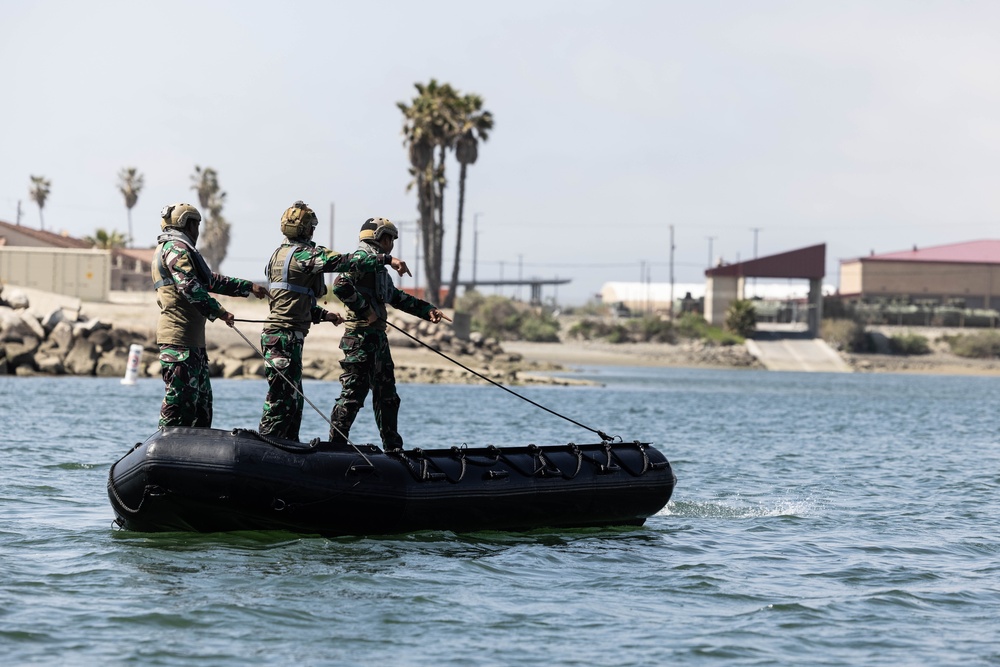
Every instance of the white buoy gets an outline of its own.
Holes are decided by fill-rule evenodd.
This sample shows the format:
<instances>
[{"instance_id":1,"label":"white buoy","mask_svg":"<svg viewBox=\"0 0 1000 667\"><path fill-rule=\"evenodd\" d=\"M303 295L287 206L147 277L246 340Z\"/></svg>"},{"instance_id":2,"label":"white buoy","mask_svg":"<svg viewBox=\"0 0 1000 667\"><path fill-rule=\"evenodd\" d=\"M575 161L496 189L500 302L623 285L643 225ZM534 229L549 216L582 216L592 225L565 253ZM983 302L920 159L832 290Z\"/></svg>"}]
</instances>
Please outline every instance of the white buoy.
<instances>
[{"instance_id":1,"label":"white buoy","mask_svg":"<svg viewBox=\"0 0 1000 667\"><path fill-rule=\"evenodd\" d=\"M138 368L143 350L142 346L138 344L132 344L129 349L129 354L125 374L121 381L122 385L135 385L138 374Z\"/></svg>"}]
</instances>

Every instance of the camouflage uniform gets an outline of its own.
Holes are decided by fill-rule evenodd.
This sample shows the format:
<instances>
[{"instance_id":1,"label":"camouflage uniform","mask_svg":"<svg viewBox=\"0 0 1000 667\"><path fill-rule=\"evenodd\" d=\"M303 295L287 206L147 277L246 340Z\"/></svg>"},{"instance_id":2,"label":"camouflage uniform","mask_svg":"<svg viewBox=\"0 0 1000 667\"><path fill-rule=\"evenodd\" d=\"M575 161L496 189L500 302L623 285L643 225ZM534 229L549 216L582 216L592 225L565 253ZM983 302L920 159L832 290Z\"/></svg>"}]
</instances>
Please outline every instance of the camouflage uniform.
<instances>
[{"instance_id":1,"label":"camouflage uniform","mask_svg":"<svg viewBox=\"0 0 1000 667\"><path fill-rule=\"evenodd\" d=\"M286 240L273 254L267 266L270 312L261 337L261 346L268 361L265 372L269 387L265 400L259 429L262 434L298 441L304 401L302 390L302 366L303 344L311 323L320 323L329 313L317 304L317 298L326 292L323 273L344 271L349 268L360 273L371 273L392 259L388 254L343 256L307 240Z\"/></svg>"},{"instance_id":2,"label":"camouflage uniform","mask_svg":"<svg viewBox=\"0 0 1000 667\"><path fill-rule=\"evenodd\" d=\"M161 374L166 387L159 420L160 428L172 426L210 427L212 423L212 395L205 342L205 322L225 315L226 311L209 293L246 297L250 294L252 285L250 281L222 276L211 271L189 237L177 229L168 228L159 236L151 272L160 311L156 336L160 351Z\"/></svg>"},{"instance_id":3,"label":"camouflage uniform","mask_svg":"<svg viewBox=\"0 0 1000 667\"><path fill-rule=\"evenodd\" d=\"M396 288L387 270L382 266L373 274L362 274L352 271L341 274L334 282L333 292L348 307L347 330L339 346L345 356L341 363L344 373L340 376L342 391L332 411L330 440L334 443L345 443L351 427L370 389L373 397L373 410L384 449L402 449L403 441L398 432L398 415L400 400L395 387L394 367L386 334L387 305L427 320L435 307L431 304L408 294ZM354 256L375 254L379 251L375 241L362 241ZM380 319L369 325L366 318L373 309Z\"/></svg>"}]
</instances>

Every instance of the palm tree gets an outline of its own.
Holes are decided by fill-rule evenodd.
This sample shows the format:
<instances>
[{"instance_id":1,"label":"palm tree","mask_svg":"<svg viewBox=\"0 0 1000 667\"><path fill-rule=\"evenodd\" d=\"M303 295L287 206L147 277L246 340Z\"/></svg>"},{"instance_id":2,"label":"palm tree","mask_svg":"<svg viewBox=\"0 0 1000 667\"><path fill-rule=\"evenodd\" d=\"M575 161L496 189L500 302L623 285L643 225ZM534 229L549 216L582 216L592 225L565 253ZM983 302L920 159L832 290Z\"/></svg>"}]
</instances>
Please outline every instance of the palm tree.
<instances>
[{"instance_id":1,"label":"palm tree","mask_svg":"<svg viewBox=\"0 0 1000 667\"><path fill-rule=\"evenodd\" d=\"M447 298L444 305L452 308L455 302L460 264L465 196L465 185L468 165L475 164L478 157L478 144L480 140L487 141L489 131L493 128L494 120L491 112L483 110L483 98L475 94L467 94L459 100L456 110L460 122L455 143L455 155L460 164L459 191L455 252L451 279Z\"/></svg>"},{"instance_id":2,"label":"palm tree","mask_svg":"<svg viewBox=\"0 0 1000 667\"><path fill-rule=\"evenodd\" d=\"M207 166L204 170L196 165L195 172L192 176L192 189L197 192L200 206L205 218L201 238L201 253L207 262L213 269L217 270L226 256L230 239L230 223L221 215L227 193L221 191L216 170Z\"/></svg>"},{"instance_id":3,"label":"palm tree","mask_svg":"<svg viewBox=\"0 0 1000 667\"><path fill-rule=\"evenodd\" d=\"M138 172L136 167L123 168L118 174L119 182L118 188L124 197L127 209L128 223L128 231L127 244L130 248L134 241L131 211L136 204L140 193L144 185L144 176Z\"/></svg>"},{"instance_id":4,"label":"palm tree","mask_svg":"<svg viewBox=\"0 0 1000 667\"><path fill-rule=\"evenodd\" d=\"M409 172L413 178L406 190L416 186L429 299L436 302L440 294L442 273L443 209L444 190L447 182L445 176L445 156L457 136L458 123L455 113L458 94L449 84L439 84L434 78L427 84L414 83L419 94L408 104L398 101L397 106L404 115L403 134L411 165ZM435 150L438 154L438 160L435 164Z\"/></svg>"},{"instance_id":5,"label":"palm tree","mask_svg":"<svg viewBox=\"0 0 1000 667\"><path fill-rule=\"evenodd\" d=\"M102 228L98 228L93 236L85 236L84 240L88 242L94 247L105 249L120 248L125 246L126 242L126 238L119 232L115 230L109 232Z\"/></svg>"},{"instance_id":6,"label":"palm tree","mask_svg":"<svg viewBox=\"0 0 1000 667\"><path fill-rule=\"evenodd\" d=\"M40 222L40 229L44 230L44 224L43 209L46 201L50 193L51 182L42 176L35 176L30 176L32 184L29 190L30 197L36 202L39 208Z\"/></svg>"}]
</instances>

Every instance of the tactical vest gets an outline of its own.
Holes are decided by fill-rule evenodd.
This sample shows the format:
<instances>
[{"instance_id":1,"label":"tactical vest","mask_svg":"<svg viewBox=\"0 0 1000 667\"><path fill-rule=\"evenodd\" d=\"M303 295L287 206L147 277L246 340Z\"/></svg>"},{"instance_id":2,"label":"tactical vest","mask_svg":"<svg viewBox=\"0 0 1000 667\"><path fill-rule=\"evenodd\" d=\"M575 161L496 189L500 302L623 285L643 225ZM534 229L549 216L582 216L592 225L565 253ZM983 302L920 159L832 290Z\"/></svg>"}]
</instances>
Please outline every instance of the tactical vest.
<instances>
[{"instance_id":1,"label":"tactical vest","mask_svg":"<svg viewBox=\"0 0 1000 667\"><path fill-rule=\"evenodd\" d=\"M181 263L181 268L192 271L207 290L212 282L212 272L189 238L178 230L168 229L157 237L158 244L151 267L151 275L157 295L157 302L161 310L157 325L156 342L160 344L201 348L205 347L205 328L206 318L179 291L166 265L164 257L166 243L170 242L184 249L191 266L186 266L187 262Z\"/></svg>"},{"instance_id":2,"label":"tactical vest","mask_svg":"<svg viewBox=\"0 0 1000 667\"><path fill-rule=\"evenodd\" d=\"M387 316L386 302L390 302L396 289L391 276L384 265L380 265L374 273L351 273L355 288L376 312L379 317L379 322L374 325L384 329ZM357 250L370 255L380 254L380 249L363 240ZM356 326L362 326L359 321Z\"/></svg>"},{"instance_id":3,"label":"tactical vest","mask_svg":"<svg viewBox=\"0 0 1000 667\"><path fill-rule=\"evenodd\" d=\"M269 285L269 297L270 311L265 328L273 328L300 331L307 334L311 321L311 310L317 303L317 299L326 292L323 274L313 274L303 270L301 264L293 257L297 251L310 249L312 245L285 241L272 255L266 269L266 275Z\"/></svg>"}]
</instances>

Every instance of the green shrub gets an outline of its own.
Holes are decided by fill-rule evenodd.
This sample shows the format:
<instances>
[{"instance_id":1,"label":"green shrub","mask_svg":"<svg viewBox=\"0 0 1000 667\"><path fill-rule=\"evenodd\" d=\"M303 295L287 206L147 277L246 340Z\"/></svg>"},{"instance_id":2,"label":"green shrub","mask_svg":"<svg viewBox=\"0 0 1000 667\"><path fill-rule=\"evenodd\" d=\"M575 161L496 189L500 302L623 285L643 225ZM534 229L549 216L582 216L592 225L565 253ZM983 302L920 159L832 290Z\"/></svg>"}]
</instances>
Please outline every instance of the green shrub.
<instances>
[{"instance_id":1,"label":"green shrub","mask_svg":"<svg viewBox=\"0 0 1000 667\"><path fill-rule=\"evenodd\" d=\"M657 317L645 317L637 322L637 332L639 339L646 342L669 343L677 343L677 338L674 325L668 320L663 320Z\"/></svg>"},{"instance_id":2,"label":"green shrub","mask_svg":"<svg viewBox=\"0 0 1000 667\"><path fill-rule=\"evenodd\" d=\"M950 336L944 338L949 344L952 352L959 356L970 358L993 358L1000 357L1000 333L993 331L986 331L973 334Z\"/></svg>"},{"instance_id":3,"label":"green shrub","mask_svg":"<svg viewBox=\"0 0 1000 667\"><path fill-rule=\"evenodd\" d=\"M725 319L725 327L728 331L744 338L751 336L754 332L756 328L756 312L752 301L743 299L745 300L736 300L732 302L726 312Z\"/></svg>"},{"instance_id":4,"label":"green shrub","mask_svg":"<svg viewBox=\"0 0 1000 667\"><path fill-rule=\"evenodd\" d=\"M857 321L846 319L824 319L821 323L821 338L836 349L857 353L870 351L870 343L863 324Z\"/></svg>"},{"instance_id":5,"label":"green shrub","mask_svg":"<svg viewBox=\"0 0 1000 667\"><path fill-rule=\"evenodd\" d=\"M521 320L519 328L520 337L524 340L534 342L558 342L559 338L558 333L559 329L559 325L557 321L544 313L537 315L530 313Z\"/></svg>"},{"instance_id":6,"label":"green shrub","mask_svg":"<svg viewBox=\"0 0 1000 667\"><path fill-rule=\"evenodd\" d=\"M610 326L610 330L605 337L608 343L617 344L632 342L632 338L628 328L621 324L615 324Z\"/></svg>"},{"instance_id":7,"label":"green shrub","mask_svg":"<svg viewBox=\"0 0 1000 667\"><path fill-rule=\"evenodd\" d=\"M894 354L911 355L918 355L929 354L931 350L929 346L928 339L924 336L917 334L901 334L893 335L889 340L890 349Z\"/></svg>"}]
</instances>

